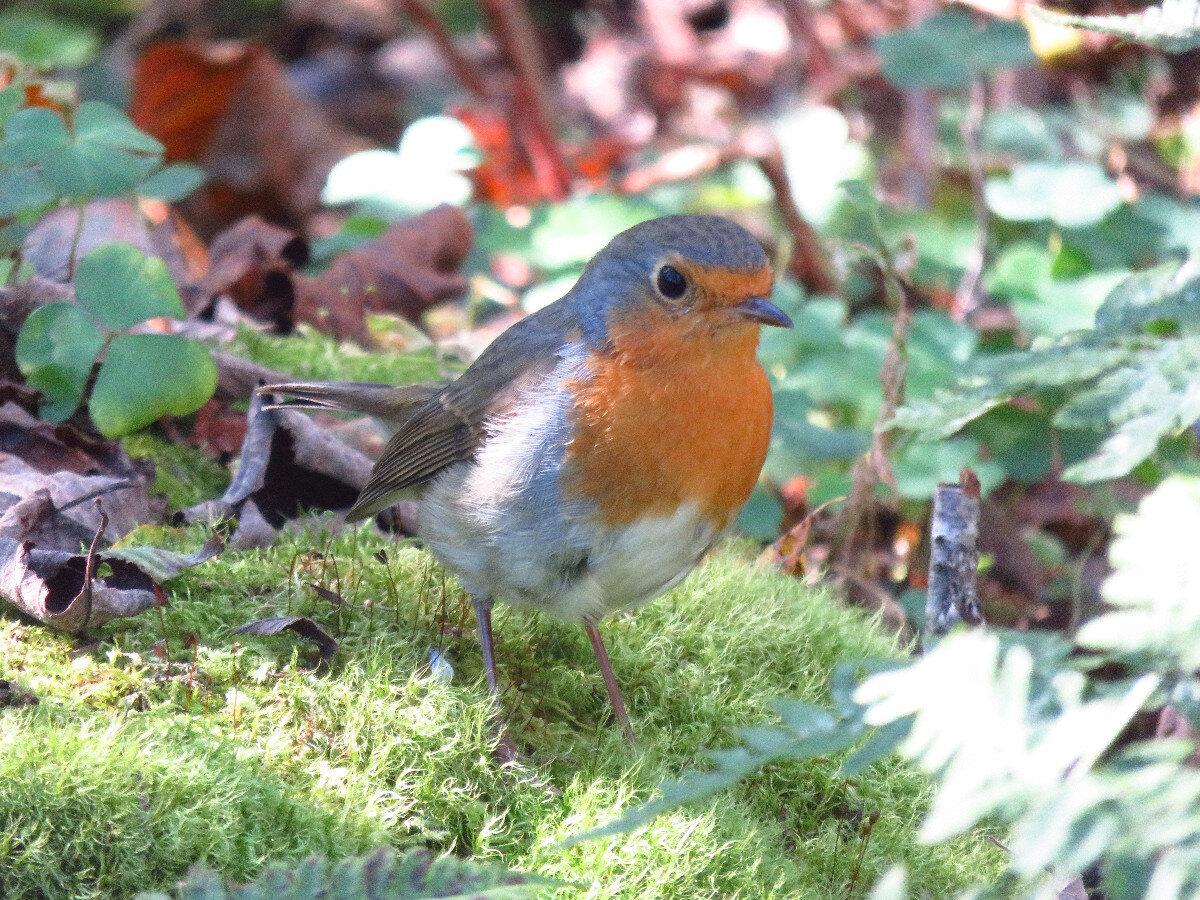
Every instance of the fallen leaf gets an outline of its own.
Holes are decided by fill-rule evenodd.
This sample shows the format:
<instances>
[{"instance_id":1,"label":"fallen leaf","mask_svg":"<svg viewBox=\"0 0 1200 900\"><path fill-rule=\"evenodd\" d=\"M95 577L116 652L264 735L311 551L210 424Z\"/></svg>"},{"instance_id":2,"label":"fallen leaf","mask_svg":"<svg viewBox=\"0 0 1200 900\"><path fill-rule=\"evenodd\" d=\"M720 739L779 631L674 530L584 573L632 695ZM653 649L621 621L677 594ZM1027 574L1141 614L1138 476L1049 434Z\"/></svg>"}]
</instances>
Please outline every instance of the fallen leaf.
<instances>
[{"instance_id":1,"label":"fallen leaf","mask_svg":"<svg viewBox=\"0 0 1200 900\"><path fill-rule=\"evenodd\" d=\"M0 515L5 514L11 507L40 491L48 492L53 505L53 513L25 523L33 528L19 536L45 549L75 550L83 543L88 543L99 525L99 516L88 501L101 496L112 522L112 530L117 538L127 534L139 525L163 521L167 510L166 499L149 497L147 481L107 475L82 475L67 471L43 474L14 456L0 453ZM12 515L28 515L27 510Z\"/></svg>"},{"instance_id":2,"label":"fallen leaf","mask_svg":"<svg viewBox=\"0 0 1200 900\"><path fill-rule=\"evenodd\" d=\"M320 625L306 617L270 617L256 620L245 624L235 629L235 633L265 636L275 635L285 630L293 631L302 637L314 642L324 660L329 661L337 651L339 645Z\"/></svg>"},{"instance_id":3,"label":"fallen leaf","mask_svg":"<svg viewBox=\"0 0 1200 900\"><path fill-rule=\"evenodd\" d=\"M758 560L760 564L772 567L790 575L802 576L806 570L805 554L812 524L816 516L831 504L843 501L847 497L837 497L827 501L810 512L794 526L786 532L761 554Z\"/></svg>"},{"instance_id":4,"label":"fallen leaf","mask_svg":"<svg viewBox=\"0 0 1200 900\"><path fill-rule=\"evenodd\" d=\"M212 306L219 295L227 295L241 311L258 320L272 323L277 331L288 334L294 326L295 289L293 285L293 273L309 262L309 250L305 241L292 231L269 223L256 215L244 218L215 237L209 249L210 268L192 293L189 313L204 315Z\"/></svg>"},{"instance_id":5,"label":"fallen leaf","mask_svg":"<svg viewBox=\"0 0 1200 900\"><path fill-rule=\"evenodd\" d=\"M123 477L137 477L140 473L123 450L118 442L92 436L70 425L57 425L36 419L24 407L12 402L0 404L0 452L17 457L38 471L47 474L64 471L80 474L110 474Z\"/></svg>"},{"instance_id":6,"label":"fallen leaf","mask_svg":"<svg viewBox=\"0 0 1200 900\"><path fill-rule=\"evenodd\" d=\"M369 459L322 430L306 416L293 410L264 408L265 400L257 394L252 396L247 419L246 437L241 449L239 466L229 487L221 498L196 505L182 513L186 521L221 521L236 516L244 518L252 501L254 515L260 516L276 528L306 510L348 510L367 481L373 464Z\"/></svg>"},{"instance_id":7,"label":"fallen leaf","mask_svg":"<svg viewBox=\"0 0 1200 900\"><path fill-rule=\"evenodd\" d=\"M336 606L343 606L346 602L342 595L337 592L310 581L306 585L315 592L317 596Z\"/></svg>"},{"instance_id":8,"label":"fallen leaf","mask_svg":"<svg viewBox=\"0 0 1200 900\"><path fill-rule=\"evenodd\" d=\"M214 557L222 551L225 545L219 534L213 531L200 549L190 554L185 554L154 546L118 547L106 551L105 558L109 559L116 558L123 559L134 564L157 581L167 581L175 577L183 571Z\"/></svg>"},{"instance_id":9,"label":"fallen leaf","mask_svg":"<svg viewBox=\"0 0 1200 900\"><path fill-rule=\"evenodd\" d=\"M371 343L366 318L369 313L384 312L399 315L416 322L425 309L466 291L468 283L459 270L471 247L474 232L465 214L453 206L443 205L390 227L383 235L336 259L320 277L296 276L297 318L339 338Z\"/></svg>"},{"instance_id":10,"label":"fallen leaf","mask_svg":"<svg viewBox=\"0 0 1200 900\"><path fill-rule=\"evenodd\" d=\"M180 292L189 290L208 268L208 256L201 241L183 219L167 207L152 201L137 202L124 198L112 198L89 203L83 208L81 225L79 208L65 207L51 211L41 217L23 243L22 256L38 274L54 281L67 282L73 257L77 262L98 246L115 242L130 244L147 256L162 259Z\"/></svg>"},{"instance_id":11,"label":"fallen leaf","mask_svg":"<svg viewBox=\"0 0 1200 900\"><path fill-rule=\"evenodd\" d=\"M136 615L155 605L154 581L131 562L99 555L99 561L111 566L111 574L87 581L87 556L78 554L37 548L30 542L0 538L0 595L25 613L61 631L78 633L116 618ZM90 586L90 603L86 596Z\"/></svg>"},{"instance_id":12,"label":"fallen leaf","mask_svg":"<svg viewBox=\"0 0 1200 900\"><path fill-rule=\"evenodd\" d=\"M130 116L138 126L164 143L167 161L189 161L203 166L210 181L180 206L203 233L211 234L246 214L262 210L277 218L298 223L320 207L320 192L330 170L339 159L372 145L335 124L321 108L293 88L282 65L263 47L251 42L161 41L146 48L134 64Z\"/></svg>"}]
</instances>

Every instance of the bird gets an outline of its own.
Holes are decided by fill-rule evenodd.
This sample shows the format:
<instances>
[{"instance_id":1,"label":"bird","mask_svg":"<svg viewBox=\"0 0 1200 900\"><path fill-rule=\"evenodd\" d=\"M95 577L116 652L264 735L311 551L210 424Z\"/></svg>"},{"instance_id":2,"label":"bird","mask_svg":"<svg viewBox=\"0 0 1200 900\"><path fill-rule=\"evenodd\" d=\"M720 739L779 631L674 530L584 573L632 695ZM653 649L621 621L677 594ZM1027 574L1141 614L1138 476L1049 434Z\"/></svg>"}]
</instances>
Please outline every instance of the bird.
<instances>
[{"instance_id":1,"label":"bird","mask_svg":"<svg viewBox=\"0 0 1200 900\"><path fill-rule=\"evenodd\" d=\"M260 393L290 397L292 405L374 414L395 429L346 520L365 520L403 499L419 498L419 538L469 594L477 621L488 691L497 709L501 706L492 630L492 608L497 599L585 625L617 721L629 742L634 734L597 624L607 615L641 606L686 577L732 526L755 486L767 453L773 420L772 388L756 354L761 326L793 328L791 319L770 300L774 275L762 244L741 226L721 216L688 214L649 219L618 234L592 258L567 294L504 330L456 380L408 386L335 382L267 384Z\"/></svg>"}]
</instances>

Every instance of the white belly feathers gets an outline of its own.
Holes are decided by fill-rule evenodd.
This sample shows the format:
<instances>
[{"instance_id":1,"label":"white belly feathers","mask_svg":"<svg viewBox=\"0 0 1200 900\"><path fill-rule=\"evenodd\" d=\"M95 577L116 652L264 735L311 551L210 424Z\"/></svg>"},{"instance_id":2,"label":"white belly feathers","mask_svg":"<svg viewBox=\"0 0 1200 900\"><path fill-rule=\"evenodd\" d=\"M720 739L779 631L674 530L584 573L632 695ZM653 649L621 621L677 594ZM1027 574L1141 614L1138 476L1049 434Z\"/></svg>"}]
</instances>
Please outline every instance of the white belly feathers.
<instances>
[{"instance_id":1,"label":"white belly feathers","mask_svg":"<svg viewBox=\"0 0 1200 900\"><path fill-rule=\"evenodd\" d=\"M720 530L692 504L685 504L669 516L647 517L621 527L602 527L587 502L564 502L559 489L571 398L563 382L579 374L580 355L566 350L554 377L492 426L491 434L474 459L447 468L429 487L422 508L421 536L436 556L459 575L465 589L473 595L538 608L570 621L596 621L608 613L642 604L682 580L720 536Z\"/></svg>"}]
</instances>

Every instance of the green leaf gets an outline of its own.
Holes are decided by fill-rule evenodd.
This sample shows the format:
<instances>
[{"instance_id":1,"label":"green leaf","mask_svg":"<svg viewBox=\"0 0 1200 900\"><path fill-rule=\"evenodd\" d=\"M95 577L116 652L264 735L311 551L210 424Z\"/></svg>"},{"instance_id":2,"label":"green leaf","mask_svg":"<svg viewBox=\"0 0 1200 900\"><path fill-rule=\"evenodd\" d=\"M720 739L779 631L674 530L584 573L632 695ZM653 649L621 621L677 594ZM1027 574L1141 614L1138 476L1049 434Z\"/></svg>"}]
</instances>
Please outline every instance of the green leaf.
<instances>
[{"instance_id":1,"label":"green leaf","mask_svg":"<svg viewBox=\"0 0 1200 900\"><path fill-rule=\"evenodd\" d=\"M197 166L185 163L176 163L167 166L152 174L138 186L138 192L144 196L152 197L168 202L176 202L188 196L204 182L206 176L203 170Z\"/></svg>"},{"instance_id":2,"label":"green leaf","mask_svg":"<svg viewBox=\"0 0 1200 900\"><path fill-rule=\"evenodd\" d=\"M1153 271L1130 276L1112 290L1096 313L1095 326L1097 330L1113 333L1140 330L1151 323L1171 321L1185 328L1200 328L1200 277L1194 265L1169 265Z\"/></svg>"},{"instance_id":3,"label":"green leaf","mask_svg":"<svg viewBox=\"0 0 1200 900\"><path fill-rule=\"evenodd\" d=\"M899 495L904 498L922 500L932 497L938 483L956 481L962 469L968 466L978 475L985 495L1001 483L1006 474L1003 468L985 454L975 440L963 437L933 442L911 441L893 458L893 469Z\"/></svg>"},{"instance_id":4,"label":"green leaf","mask_svg":"<svg viewBox=\"0 0 1200 900\"><path fill-rule=\"evenodd\" d=\"M977 76L997 69L1022 67L1037 62L1029 43L1028 30L1020 23L978 16L959 6L954 6L925 20L913 28L877 38L874 45L883 62L882 70L887 79L900 88L948 88L965 87Z\"/></svg>"},{"instance_id":5,"label":"green leaf","mask_svg":"<svg viewBox=\"0 0 1200 900\"><path fill-rule=\"evenodd\" d=\"M99 38L94 29L39 14L31 9L19 7L0 13L0 52L10 53L31 68L41 70L84 66L94 60L99 46Z\"/></svg>"},{"instance_id":6,"label":"green leaf","mask_svg":"<svg viewBox=\"0 0 1200 900\"><path fill-rule=\"evenodd\" d=\"M754 489L748 502L739 515L737 522L737 530L760 541L773 541L779 537L783 513L782 505L778 499L758 484Z\"/></svg>"},{"instance_id":7,"label":"green leaf","mask_svg":"<svg viewBox=\"0 0 1200 900\"><path fill-rule=\"evenodd\" d=\"M1062 148L1058 136L1042 111L1015 104L989 111L984 119L980 137L981 147L988 156L1010 156L1022 161L1033 160L1053 160L1062 156Z\"/></svg>"},{"instance_id":8,"label":"green leaf","mask_svg":"<svg viewBox=\"0 0 1200 900\"><path fill-rule=\"evenodd\" d=\"M30 107L19 110L11 116L5 124L3 137L0 141L0 163L11 165L26 165L40 163L69 147L71 142L71 136L61 116L51 110L40 107Z\"/></svg>"},{"instance_id":9,"label":"green leaf","mask_svg":"<svg viewBox=\"0 0 1200 900\"><path fill-rule=\"evenodd\" d=\"M1050 220L1063 227L1076 228L1096 224L1124 202L1118 186L1098 164L1079 161L1033 162L1017 164L1008 178L991 178L984 187L988 207L999 217L1010 221L1031 222Z\"/></svg>"},{"instance_id":10,"label":"green leaf","mask_svg":"<svg viewBox=\"0 0 1200 900\"><path fill-rule=\"evenodd\" d=\"M1160 5L1127 15L1089 16L1069 15L1031 5L1032 12L1039 17L1054 24L1078 27L1120 37L1173 53L1180 53L1200 47L1200 3L1195 0L1164 0Z\"/></svg>"},{"instance_id":11,"label":"green leaf","mask_svg":"<svg viewBox=\"0 0 1200 900\"><path fill-rule=\"evenodd\" d=\"M142 334L118 336L112 343L98 375L89 408L92 420L105 437L117 437L134 432L167 415L186 415L196 410L212 396L216 386L216 367L207 349L193 339L172 335Z\"/></svg>"},{"instance_id":12,"label":"green leaf","mask_svg":"<svg viewBox=\"0 0 1200 900\"><path fill-rule=\"evenodd\" d=\"M67 128L61 117L49 110L34 108L18 111L7 123L3 140L0 144L0 161L16 164L40 163L47 184L60 196L83 199L99 196L116 196L129 193L160 164L163 147L157 140L137 129L123 112L107 104L90 100L80 105L73 118L73 135Z\"/></svg>"},{"instance_id":13,"label":"green leaf","mask_svg":"<svg viewBox=\"0 0 1200 900\"><path fill-rule=\"evenodd\" d=\"M74 128L76 139L79 143L142 154L162 155L164 147L158 140L142 131L120 110L109 104L96 101L84 101L74 115Z\"/></svg>"},{"instance_id":14,"label":"green leaf","mask_svg":"<svg viewBox=\"0 0 1200 900\"><path fill-rule=\"evenodd\" d=\"M49 403L40 410L42 417L50 421L63 421L77 409L82 399L93 364L104 343L104 339L97 327L77 305L62 302L48 304L33 311L26 319L18 336L15 353L17 363L28 384L42 393Z\"/></svg>"},{"instance_id":15,"label":"green leaf","mask_svg":"<svg viewBox=\"0 0 1200 900\"><path fill-rule=\"evenodd\" d=\"M0 134L9 120L24 104L26 99L22 80L18 76L6 87L0 90ZM3 140L0 138L0 148L3 148Z\"/></svg>"},{"instance_id":16,"label":"green leaf","mask_svg":"<svg viewBox=\"0 0 1200 900\"><path fill-rule=\"evenodd\" d=\"M1064 473L1066 479L1090 482L1120 477L1150 456L1163 438L1182 431L1200 418L1200 383L1195 375L1200 369L1200 337L1190 336L1184 339L1165 341L1159 346L1139 353L1125 365L1106 375L1093 386L1077 394L1059 410L1054 423L1061 427L1090 427L1108 431L1109 435L1095 454L1069 467Z\"/></svg>"},{"instance_id":17,"label":"green leaf","mask_svg":"<svg viewBox=\"0 0 1200 900\"><path fill-rule=\"evenodd\" d=\"M54 200L55 196L37 171L30 168L8 169L0 168L0 218L13 217L46 207Z\"/></svg>"},{"instance_id":18,"label":"green leaf","mask_svg":"<svg viewBox=\"0 0 1200 900\"><path fill-rule=\"evenodd\" d=\"M853 778L878 761L892 754L908 736L913 722L908 719L899 719L874 730L863 744L847 757L841 768L841 774L848 778Z\"/></svg>"},{"instance_id":19,"label":"green leaf","mask_svg":"<svg viewBox=\"0 0 1200 900\"><path fill-rule=\"evenodd\" d=\"M146 256L134 246L122 243L103 244L89 253L78 263L75 281L76 295L81 305L103 325L111 331L121 331L152 318L163 317L182 318L185 314L178 292L162 259Z\"/></svg>"},{"instance_id":20,"label":"green leaf","mask_svg":"<svg viewBox=\"0 0 1200 900\"><path fill-rule=\"evenodd\" d=\"M757 727L742 729L739 734L745 745L725 750L708 751L707 755L717 767L711 771L686 773L682 780L662 784L660 798L628 811L611 823L567 839L559 846L568 847L583 841L631 831L645 824L660 814L709 797L732 786L746 776L779 759L807 759L844 752L862 736L864 728L857 716L839 718L823 708L790 698L782 698L773 703L783 722L782 727Z\"/></svg>"},{"instance_id":21,"label":"green leaf","mask_svg":"<svg viewBox=\"0 0 1200 900\"><path fill-rule=\"evenodd\" d=\"M157 582L169 581L185 570L206 561L219 553L225 546L215 531L200 549L190 554L186 554L154 546L115 547L105 551L106 556L123 559L133 563Z\"/></svg>"},{"instance_id":22,"label":"green leaf","mask_svg":"<svg viewBox=\"0 0 1200 900\"><path fill-rule=\"evenodd\" d=\"M936 391L931 399L908 403L898 409L888 427L916 432L922 441L942 440L952 436L970 422L1012 398L1012 393L999 386L989 385L985 388L974 391Z\"/></svg>"}]
</instances>

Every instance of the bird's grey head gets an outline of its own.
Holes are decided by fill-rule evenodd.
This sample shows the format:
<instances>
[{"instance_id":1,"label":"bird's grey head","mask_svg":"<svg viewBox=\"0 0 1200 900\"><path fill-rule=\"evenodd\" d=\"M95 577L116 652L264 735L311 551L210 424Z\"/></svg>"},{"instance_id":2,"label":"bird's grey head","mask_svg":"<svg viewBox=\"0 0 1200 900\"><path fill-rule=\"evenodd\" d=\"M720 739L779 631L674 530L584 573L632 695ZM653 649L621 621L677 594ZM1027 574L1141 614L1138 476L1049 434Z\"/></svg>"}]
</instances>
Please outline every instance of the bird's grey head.
<instances>
[{"instance_id":1,"label":"bird's grey head","mask_svg":"<svg viewBox=\"0 0 1200 900\"><path fill-rule=\"evenodd\" d=\"M592 260L571 292L577 302L585 335L590 339L603 339L609 315L626 304L632 307L647 300L669 300L671 282L664 279L663 266L669 266L687 274L696 271L743 273L750 275L766 272L769 280L769 261L760 243L744 228L727 219L712 215L672 215L643 222L617 235Z\"/></svg>"}]
</instances>

